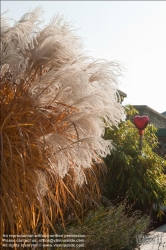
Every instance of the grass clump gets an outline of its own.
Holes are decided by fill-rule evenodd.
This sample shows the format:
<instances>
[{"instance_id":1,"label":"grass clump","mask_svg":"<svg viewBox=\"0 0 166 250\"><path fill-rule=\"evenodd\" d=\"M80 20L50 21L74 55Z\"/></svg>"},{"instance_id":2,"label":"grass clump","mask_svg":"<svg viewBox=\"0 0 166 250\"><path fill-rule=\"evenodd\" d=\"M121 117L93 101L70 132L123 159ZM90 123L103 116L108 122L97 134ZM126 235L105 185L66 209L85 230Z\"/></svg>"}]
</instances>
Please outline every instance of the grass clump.
<instances>
[{"instance_id":1,"label":"grass clump","mask_svg":"<svg viewBox=\"0 0 166 250\"><path fill-rule=\"evenodd\" d=\"M85 249L91 250L95 249L96 250L119 250L121 249L126 250L130 250L134 248L138 245L136 239L138 234L139 235L145 234L150 224L150 220L148 216L141 216L140 211L132 211L132 207L127 207L126 200L116 205L110 204L105 207L101 206L95 211L91 211L87 216L84 221L81 225L72 225L65 230L64 234L69 235L75 234L80 235L85 235Z\"/></svg>"}]
</instances>

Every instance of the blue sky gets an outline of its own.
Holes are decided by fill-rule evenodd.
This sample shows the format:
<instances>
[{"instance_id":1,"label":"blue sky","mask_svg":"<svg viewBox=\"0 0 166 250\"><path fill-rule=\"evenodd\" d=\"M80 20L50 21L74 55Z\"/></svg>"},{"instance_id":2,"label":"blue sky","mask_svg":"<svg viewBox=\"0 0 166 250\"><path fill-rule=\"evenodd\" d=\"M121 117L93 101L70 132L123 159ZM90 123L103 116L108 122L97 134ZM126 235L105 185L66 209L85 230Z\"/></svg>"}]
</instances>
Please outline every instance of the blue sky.
<instances>
[{"instance_id":1,"label":"blue sky","mask_svg":"<svg viewBox=\"0 0 166 250\"><path fill-rule=\"evenodd\" d=\"M7 16L17 20L26 12L40 5L43 6L45 23L46 25L54 14L58 13L65 16L66 21L71 22L76 31L77 35L81 36L84 40L85 48L89 55L95 58L106 59L110 61L115 60L121 62L126 69L123 73L123 77L119 77L120 83L119 88L128 95L123 104L143 105L147 105L160 113L166 111L166 22L166 1L1 1L1 12L8 10Z\"/></svg>"}]
</instances>

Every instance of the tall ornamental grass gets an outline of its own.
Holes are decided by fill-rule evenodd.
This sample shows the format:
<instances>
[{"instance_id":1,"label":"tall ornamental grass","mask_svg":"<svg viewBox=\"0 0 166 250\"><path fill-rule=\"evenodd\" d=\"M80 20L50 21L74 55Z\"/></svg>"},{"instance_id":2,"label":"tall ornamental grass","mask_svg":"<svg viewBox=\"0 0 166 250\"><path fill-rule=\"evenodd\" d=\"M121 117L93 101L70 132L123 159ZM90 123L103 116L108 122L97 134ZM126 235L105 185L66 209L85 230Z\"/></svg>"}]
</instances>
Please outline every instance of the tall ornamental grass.
<instances>
[{"instance_id":1,"label":"tall ornamental grass","mask_svg":"<svg viewBox=\"0 0 166 250\"><path fill-rule=\"evenodd\" d=\"M25 15L11 27L5 13L1 18L1 86L0 90L1 106L0 134L1 152L1 192L0 196L1 210L1 232L8 234L29 234L38 230L38 233L48 234L50 229L55 231L56 222L65 226L71 214L79 221L93 204L99 200L100 192L98 177L104 170L100 159L110 153L111 141L103 139L106 124L117 126L119 121L125 117L124 111L118 100L117 85L120 68L117 62L111 62L96 60L85 54L81 39L77 37L69 23L65 22L61 16L57 15L53 17L49 24L41 28L42 9L39 7L25 14Z\"/></svg>"}]
</instances>

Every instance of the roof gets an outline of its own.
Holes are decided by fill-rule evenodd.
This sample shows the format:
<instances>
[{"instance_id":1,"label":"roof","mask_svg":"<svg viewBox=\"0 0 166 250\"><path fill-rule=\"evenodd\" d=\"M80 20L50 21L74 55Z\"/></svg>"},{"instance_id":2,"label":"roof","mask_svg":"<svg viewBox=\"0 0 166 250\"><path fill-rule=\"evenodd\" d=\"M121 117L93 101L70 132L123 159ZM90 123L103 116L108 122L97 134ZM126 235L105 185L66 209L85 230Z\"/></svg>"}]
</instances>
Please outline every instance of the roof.
<instances>
[{"instance_id":1,"label":"roof","mask_svg":"<svg viewBox=\"0 0 166 250\"><path fill-rule=\"evenodd\" d=\"M139 110L143 110L142 111L146 109L150 111L163 118L166 120L166 111L162 113L162 114L154 110L148 106L146 105L133 105L134 108Z\"/></svg>"},{"instance_id":2,"label":"roof","mask_svg":"<svg viewBox=\"0 0 166 250\"><path fill-rule=\"evenodd\" d=\"M118 89L119 94L124 97L127 97L127 94L122 91Z\"/></svg>"}]
</instances>

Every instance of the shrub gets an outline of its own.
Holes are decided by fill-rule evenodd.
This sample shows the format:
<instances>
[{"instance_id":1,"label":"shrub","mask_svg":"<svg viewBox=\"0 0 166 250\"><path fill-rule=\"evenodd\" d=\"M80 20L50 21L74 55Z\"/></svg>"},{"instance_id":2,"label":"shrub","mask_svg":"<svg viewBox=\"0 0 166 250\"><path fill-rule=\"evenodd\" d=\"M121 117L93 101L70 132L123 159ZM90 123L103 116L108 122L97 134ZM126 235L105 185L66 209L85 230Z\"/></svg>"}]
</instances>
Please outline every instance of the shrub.
<instances>
[{"instance_id":1,"label":"shrub","mask_svg":"<svg viewBox=\"0 0 166 250\"><path fill-rule=\"evenodd\" d=\"M127 107L126 110L129 119L125 121L120 123L118 128L116 127L107 129L105 136L106 139L113 139L115 147L111 150L109 155L105 158L105 162L108 168L105 185L106 189L106 196L110 199L114 199L120 196L126 196L127 193L129 199L131 203L136 203L137 207L145 211L151 208L154 201L158 207L159 212L159 204L163 204L166 200L166 185L165 176L163 172L164 159L159 156L153 152L154 147L156 147L158 143L156 135L155 136L156 128L150 123L145 130L144 134L142 151L140 151L139 144L139 136L138 131L133 124L130 119L135 114L135 110L131 107Z\"/></svg>"},{"instance_id":2,"label":"shrub","mask_svg":"<svg viewBox=\"0 0 166 250\"><path fill-rule=\"evenodd\" d=\"M95 211L91 211L85 219L82 225L77 225L71 226L63 233L68 235L70 234L85 235L85 249L92 250L119 250L121 249L126 250L130 250L137 246L137 242L136 239L137 235L146 233L147 230L150 224L150 220L148 216L141 217L140 211L133 212L131 206L126 207L126 200L117 205L112 205L111 203L105 207L101 206Z\"/></svg>"}]
</instances>

